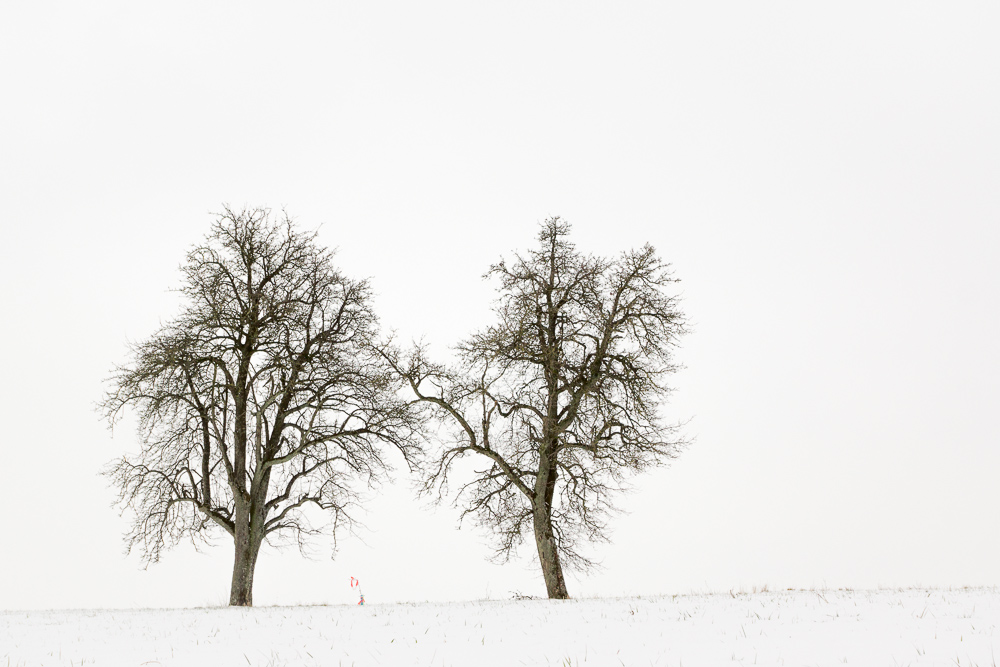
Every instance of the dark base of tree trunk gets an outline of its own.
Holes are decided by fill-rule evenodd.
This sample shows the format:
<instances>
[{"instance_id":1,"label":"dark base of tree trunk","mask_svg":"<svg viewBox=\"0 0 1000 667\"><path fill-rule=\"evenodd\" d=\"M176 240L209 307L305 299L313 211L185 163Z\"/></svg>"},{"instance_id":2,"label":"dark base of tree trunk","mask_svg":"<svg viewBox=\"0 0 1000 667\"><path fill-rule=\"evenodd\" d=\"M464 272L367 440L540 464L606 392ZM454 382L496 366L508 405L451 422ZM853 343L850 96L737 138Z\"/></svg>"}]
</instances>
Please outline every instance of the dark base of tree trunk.
<instances>
[{"instance_id":1,"label":"dark base of tree trunk","mask_svg":"<svg viewBox=\"0 0 1000 667\"><path fill-rule=\"evenodd\" d=\"M241 606L252 607L252 591L232 591L229 604L232 606Z\"/></svg>"},{"instance_id":2,"label":"dark base of tree trunk","mask_svg":"<svg viewBox=\"0 0 1000 667\"><path fill-rule=\"evenodd\" d=\"M550 599L569 599L568 593L552 530L551 519L548 515L542 515L536 514L534 523L536 543L541 567L547 590L547 594Z\"/></svg>"},{"instance_id":3,"label":"dark base of tree trunk","mask_svg":"<svg viewBox=\"0 0 1000 667\"><path fill-rule=\"evenodd\" d=\"M561 585L549 586L547 584L547 594L549 599L570 599L564 581Z\"/></svg>"},{"instance_id":4,"label":"dark base of tree trunk","mask_svg":"<svg viewBox=\"0 0 1000 667\"><path fill-rule=\"evenodd\" d=\"M254 572L257 555L257 550L251 545L246 545L241 550L237 544L235 556L229 606L253 606L252 593Z\"/></svg>"}]
</instances>

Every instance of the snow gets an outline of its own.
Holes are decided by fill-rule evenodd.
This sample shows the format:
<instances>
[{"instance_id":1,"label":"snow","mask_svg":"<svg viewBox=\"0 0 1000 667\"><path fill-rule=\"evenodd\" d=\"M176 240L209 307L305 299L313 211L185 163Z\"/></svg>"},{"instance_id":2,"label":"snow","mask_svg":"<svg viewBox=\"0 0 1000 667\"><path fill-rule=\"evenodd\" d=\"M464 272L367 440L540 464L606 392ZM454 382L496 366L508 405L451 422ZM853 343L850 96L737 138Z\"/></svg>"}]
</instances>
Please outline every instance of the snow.
<instances>
[{"instance_id":1,"label":"snow","mask_svg":"<svg viewBox=\"0 0 1000 667\"><path fill-rule=\"evenodd\" d=\"M800 591L702 594L611 599L482 601L457 603L414 603L300 607L214 608L151 610L0 611L0 667L67 665L129 666L156 665L235 667L414 665L438 666L593 665L665 665L686 667L728 665L996 665L994 644L1000 622L1000 590L979 588L950 590Z\"/></svg>"}]
</instances>

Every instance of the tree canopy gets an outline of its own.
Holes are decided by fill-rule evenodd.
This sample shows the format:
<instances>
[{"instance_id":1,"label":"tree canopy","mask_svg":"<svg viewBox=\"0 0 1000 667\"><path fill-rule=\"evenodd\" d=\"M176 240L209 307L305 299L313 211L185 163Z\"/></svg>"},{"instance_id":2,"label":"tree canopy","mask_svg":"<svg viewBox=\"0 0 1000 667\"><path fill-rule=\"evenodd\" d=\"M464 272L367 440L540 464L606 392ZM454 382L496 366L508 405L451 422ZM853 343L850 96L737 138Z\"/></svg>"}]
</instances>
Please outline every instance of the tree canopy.
<instances>
[{"instance_id":1,"label":"tree canopy","mask_svg":"<svg viewBox=\"0 0 1000 667\"><path fill-rule=\"evenodd\" d=\"M458 461L470 456L483 465L459 484L455 496L464 517L470 516L497 536L496 555L505 560L529 533L533 533L549 597L568 597L561 563L585 568L592 563L580 550L581 543L607 539L608 520L615 510L615 499L627 486L627 477L675 457L683 443L676 426L663 421L660 409L669 391L667 379L676 369L672 354L686 326L676 297L666 291L676 281L650 245L609 259L580 253L569 240L570 225L556 217L542 223L537 248L491 267L487 275L499 281L494 324L466 339L457 349L459 363L453 369L430 361L425 348L418 346L408 354L392 353L388 359L409 384L418 402L450 429L451 438L435 453L425 481L424 491L446 495Z\"/></svg>"},{"instance_id":2,"label":"tree canopy","mask_svg":"<svg viewBox=\"0 0 1000 667\"><path fill-rule=\"evenodd\" d=\"M130 360L115 370L102 408L112 424L128 409L138 415L141 451L116 461L107 472L119 490L121 504L135 513L128 549L138 547L149 562L156 562L163 550L185 538L204 540L214 526L234 539L235 553L230 604L252 605L253 572L261 543L296 543L351 519L349 508L356 495L356 485L371 483L388 470L388 452L395 451L408 463L418 451L417 417L398 396L399 380L380 353L378 325L367 281L347 278L334 267L331 253L316 244L316 234L300 232L286 215L276 220L268 209L226 210L215 221L205 242L190 250L182 267L182 311L146 340L131 346Z\"/></svg>"}]
</instances>

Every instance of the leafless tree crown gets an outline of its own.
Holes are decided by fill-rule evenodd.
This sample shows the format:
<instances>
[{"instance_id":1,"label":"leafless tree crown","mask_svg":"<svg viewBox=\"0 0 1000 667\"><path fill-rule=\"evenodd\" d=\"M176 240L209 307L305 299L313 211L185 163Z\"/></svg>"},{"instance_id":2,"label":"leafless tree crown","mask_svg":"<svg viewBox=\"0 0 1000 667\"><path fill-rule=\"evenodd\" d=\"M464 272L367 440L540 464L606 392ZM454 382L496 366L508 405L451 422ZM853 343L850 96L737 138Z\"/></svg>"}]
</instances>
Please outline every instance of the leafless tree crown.
<instances>
[{"instance_id":1,"label":"leafless tree crown","mask_svg":"<svg viewBox=\"0 0 1000 667\"><path fill-rule=\"evenodd\" d=\"M675 278L649 245L611 259L581 254L568 239L570 226L558 217L543 222L536 249L492 266L487 275L499 281L495 324L471 336L458 347L459 368L449 368L430 362L422 345L390 360L409 383L418 400L451 427L451 438L438 453L426 479L425 490L443 496L460 460L468 456L485 464L454 491L464 517L471 517L497 535L497 556L504 561L533 527L545 568L544 537L548 520L559 556L580 568L591 564L578 550L581 541L604 540L617 493L625 489L629 475L674 458L682 444L675 425L666 424L658 411L669 390L666 378L676 369L672 353L686 326L675 297L667 293Z\"/></svg>"},{"instance_id":2,"label":"leafless tree crown","mask_svg":"<svg viewBox=\"0 0 1000 667\"><path fill-rule=\"evenodd\" d=\"M142 446L138 455L123 457L107 471L119 490L121 503L136 513L128 548L138 547L149 562L157 561L163 549L186 537L203 538L207 527L218 526L237 540L237 550L250 547L250 575L261 540L295 541L328 527L325 516L335 524L351 518L346 512L354 494L352 481L372 482L388 465L381 443L391 443L408 462L416 450L413 413L397 398L398 382L376 349L377 319L371 308L369 283L347 278L333 267L330 252L316 246L315 234L299 232L286 215L276 221L266 209L235 211L225 208L205 242L191 250L183 267L183 312L143 342L131 346L131 360L115 370L102 409L113 424L127 408L138 415Z\"/></svg>"}]
</instances>

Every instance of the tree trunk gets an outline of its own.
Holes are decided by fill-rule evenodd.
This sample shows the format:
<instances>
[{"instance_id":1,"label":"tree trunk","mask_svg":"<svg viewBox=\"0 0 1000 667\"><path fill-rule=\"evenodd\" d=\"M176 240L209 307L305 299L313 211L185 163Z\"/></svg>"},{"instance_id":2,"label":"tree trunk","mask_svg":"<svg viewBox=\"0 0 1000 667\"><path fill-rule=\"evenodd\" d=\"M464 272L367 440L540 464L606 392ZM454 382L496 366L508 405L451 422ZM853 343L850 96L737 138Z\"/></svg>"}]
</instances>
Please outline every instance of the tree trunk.
<instances>
[{"instance_id":1,"label":"tree trunk","mask_svg":"<svg viewBox=\"0 0 1000 667\"><path fill-rule=\"evenodd\" d=\"M254 572L260 546L260 541L252 538L249 522L237 526L234 541L235 545L234 564L231 587L230 606L252 606L252 592Z\"/></svg>"},{"instance_id":2,"label":"tree trunk","mask_svg":"<svg viewBox=\"0 0 1000 667\"><path fill-rule=\"evenodd\" d=\"M551 514L548 509L543 507L534 509L534 530L539 559L549 599L565 599L569 598L552 528Z\"/></svg>"}]
</instances>

